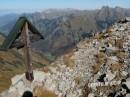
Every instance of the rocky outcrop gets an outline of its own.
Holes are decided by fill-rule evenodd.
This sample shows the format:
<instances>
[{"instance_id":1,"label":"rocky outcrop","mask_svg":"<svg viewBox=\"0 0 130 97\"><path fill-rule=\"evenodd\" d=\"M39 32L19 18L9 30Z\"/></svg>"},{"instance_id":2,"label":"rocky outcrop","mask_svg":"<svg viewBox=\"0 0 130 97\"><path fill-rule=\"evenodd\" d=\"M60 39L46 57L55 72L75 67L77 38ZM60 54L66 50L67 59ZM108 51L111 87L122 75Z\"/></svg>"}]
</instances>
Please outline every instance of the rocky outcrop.
<instances>
[{"instance_id":1,"label":"rocky outcrop","mask_svg":"<svg viewBox=\"0 0 130 97\"><path fill-rule=\"evenodd\" d=\"M117 23L116 23L105 32L104 34L95 36L97 40L98 44L94 44L94 47L98 49L99 46L99 48L103 45L105 49L103 52L99 49L99 54L103 54L104 56L96 57L98 60L97 62L100 64L99 67L98 71L94 74L93 78L92 76L90 77L94 79L89 83L87 84L90 89L91 87L91 91L89 95L88 93L88 97L94 97L94 96L105 97L128 97L129 93L130 93L129 90L129 74L130 72L128 71L129 65L129 45L130 37L129 39L130 26L130 22L129 18L125 18L127 19L123 19ZM101 59L103 57L106 59L102 63ZM100 35L100 39L96 37ZM84 97L87 97L87 96L84 95ZM107 44L111 44L111 46L109 45Z\"/></svg>"},{"instance_id":2,"label":"rocky outcrop","mask_svg":"<svg viewBox=\"0 0 130 97\"><path fill-rule=\"evenodd\" d=\"M72 56L75 61L75 65L72 67L71 68L66 66L63 61L63 57L57 59L56 62L52 63L48 68L49 69L48 72L38 71L39 70L34 71L34 78L35 78L33 82L28 82L25 78L24 74L20 75L18 75L12 78L12 84L8 91L8 92L2 94L3 96L4 97L12 97L10 96L12 93L13 97L15 96L13 95L18 95L15 97L21 97L24 91L28 90L33 91L35 87L40 86L41 86L51 91L54 91L55 94L59 96L57 97L78 97L82 95L82 90L85 84L89 79L92 75L91 74L92 70L90 67L91 65L95 63L95 61L91 61L94 57L93 55L97 53L97 51L90 46L89 45L91 44L86 44L86 42L84 42L80 44L79 45L80 49L79 47L78 51L74 52L73 56ZM82 48L80 45L83 45ZM85 44L87 45L84 45ZM86 49L88 50L85 50Z\"/></svg>"}]
</instances>

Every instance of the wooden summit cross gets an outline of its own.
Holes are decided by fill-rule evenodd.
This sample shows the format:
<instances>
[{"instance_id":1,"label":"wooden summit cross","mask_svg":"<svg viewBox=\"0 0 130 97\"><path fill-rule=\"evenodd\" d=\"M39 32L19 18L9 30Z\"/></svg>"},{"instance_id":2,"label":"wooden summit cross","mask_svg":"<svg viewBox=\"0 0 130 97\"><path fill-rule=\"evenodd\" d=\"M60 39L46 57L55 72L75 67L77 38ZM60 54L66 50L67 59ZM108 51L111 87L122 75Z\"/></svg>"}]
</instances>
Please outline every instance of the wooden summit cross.
<instances>
[{"instance_id":1,"label":"wooden summit cross","mask_svg":"<svg viewBox=\"0 0 130 97\"><path fill-rule=\"evenodd\" d=\"M26 70L25 76L26 74L26 79L30 81L34 81L32 80L34 79L32 66L31 51L31 45L30 43L34 41L36 41L42 39L43 39L43 37L33 25L28 21L26 17L20 17L17 21L13 28L3 43L1 47L1 50L7 50L13 48L21 49L22 48L24 52L25 57L25 61L27 72Z\"/></svg>"}]
</instances>

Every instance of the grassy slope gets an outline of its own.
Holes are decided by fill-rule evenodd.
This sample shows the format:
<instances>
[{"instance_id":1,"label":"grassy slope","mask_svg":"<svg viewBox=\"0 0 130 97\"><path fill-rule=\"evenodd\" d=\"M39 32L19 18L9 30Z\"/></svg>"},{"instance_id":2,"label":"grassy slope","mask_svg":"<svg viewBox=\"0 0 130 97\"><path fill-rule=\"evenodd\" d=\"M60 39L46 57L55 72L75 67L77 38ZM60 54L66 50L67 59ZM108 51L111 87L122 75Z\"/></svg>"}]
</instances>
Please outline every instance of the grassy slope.
<instances>
[{"instance_id":1,"label":"grassy slope","mask_svg":"<svg viewBox=\"0 0 130 97\"><path fill-rule=\"evenodd\" d=\"M10 49L12 50L4 51L0 51L0 92L1 92L9 87L11 83L11 79L14 75L25 72L26 68L25 70L24 60L22 54L21 55L19 50L18 52L16 49ZM33 63L33 67L36 68L42 67L49 64L49 61L42 55L38 53L34 52L32 53ZM0 45L1 45L4 39L1 35L0 38Z\"/></svg>"}]
</instances>

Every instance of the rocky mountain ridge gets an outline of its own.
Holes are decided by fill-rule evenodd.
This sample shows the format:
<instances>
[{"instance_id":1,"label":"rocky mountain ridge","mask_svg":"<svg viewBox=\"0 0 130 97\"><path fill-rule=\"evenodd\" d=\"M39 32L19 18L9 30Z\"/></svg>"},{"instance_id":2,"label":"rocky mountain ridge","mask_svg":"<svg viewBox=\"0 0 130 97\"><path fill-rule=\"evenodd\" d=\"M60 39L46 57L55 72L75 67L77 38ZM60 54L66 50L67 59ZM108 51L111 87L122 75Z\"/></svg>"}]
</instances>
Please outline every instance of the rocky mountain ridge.
<instances>
[{"instance_id":1,"label":"rocky mountain ridge","mask_svg":"<svg viewBox=\"0 0 130 97\"><path fill-rule=\"evenodd\" d=\"M112 8L105 6L100 9L96 10L73 10L63 11L65 10L52 11L49 13L45 14L45 18L41 17L44 16L44 12L42 13L29 15L30 20L32 21L35 26L39 29L39 31L43 33L43 35L47 38L43 41L39 41L39 42L34 44L34 48L36 45L37 49L38 49L42 51L48 51L55 55L61 54L67 50L75 46L75 43L77 43L83 39L87 37L91 37L95 32L99 32L104 29L105 29L110 26L115 22L116 22L122 18L129 16L130 16L129 9L119 8L121 7ZM40 45L43 44L42 46ZM45 47L44 45L45 43Z\"/></svg>"},{"instance_id":2,"label":"rocky mountain ridge","mask_svg":"<svg viewBox=\"0 0 130 97\"><path fill-rule=\"evenodd\" d=\"M94 34L92 33L98 32L104 29L105 29L111 25L115 22L125 17L130 16L130 9L121 8L119 7L111 8L107 6L105 6L100 9L90 10L84 10L66 9L61 10L55 9L53 9L41 12L38 12L30 14L25 14L23 15L27 16L38 29L45 37L45 40L34 43L33 46L38 52L39 50L43 52L51 53L52 56L57 56L61 55L75 46L76 43L87 37L90 37ZM0 28L4 33L5 29L7 33L8 32L12 29L10 29L15 21L11 20L10 23L6 24Z\"/></svg>"},{"instance_id":3,"label":"rocky mountain ridge","mask_svg":"<svg viewBox=\"0 0 130 97\"><path fill-rule=\"evenodd\" d=\"M98 33L94 35L95 36L89 39L86 39L77 44L77 48L72 50L71 52L64 55L60 57L54 62L50 65L46 67L39 70L35 70L34 73L34 81L30 83L25 79L24 75L18 75L12 78L12 84L10 88L6 91L1 94L1 97L20 97L24 93L23 92L28 90L33 92L34 96L41 97L45 97L44 92L40 91L41 89L53 92L53 94L57 97L111 97L130 97L130 82L129 59L130 50L129 46L130 42L130 18L125 18L102 32L101 34ZM49 97L53 97L52 94L51 96L47 96ZM38 94L41 93L42 92L43 94ZM39 89L40 86L40 90Z\"/></svg>"}]
</instances>

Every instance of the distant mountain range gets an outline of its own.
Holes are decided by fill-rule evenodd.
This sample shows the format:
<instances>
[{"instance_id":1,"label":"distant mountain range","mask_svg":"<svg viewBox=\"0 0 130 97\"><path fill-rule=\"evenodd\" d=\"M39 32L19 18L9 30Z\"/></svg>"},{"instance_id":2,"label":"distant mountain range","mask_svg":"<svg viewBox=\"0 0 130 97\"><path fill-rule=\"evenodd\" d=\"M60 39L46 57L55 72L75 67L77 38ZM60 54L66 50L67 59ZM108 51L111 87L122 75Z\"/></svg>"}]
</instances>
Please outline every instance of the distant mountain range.
<instances>
[{"instance_id":1,"label":"distant mountain range","mask_svg":"<svg viewBox=\"0 0 130 97\"><path fill-rule=\"evenodd\" d=\"M2 16L4 15L0 16L0 31L5 32L3 33L7 35L9 33L9 29L10 31L15 22L18 17L18 15L16 14L8 14L6 15ZM11 25L10 26L10 24L11 24Z\"/></svg>"},{"instance_id":2,"label":"distant mountain range","mask_svg":"<svg viewBox=\"0 0 130 97\"><path fill-rule=\"evenodd\" d=\"M114 23L122 18L130 16L130 9L127 9L118 7L112 8L105 6L100 9L94 10L81 10L67 9L63 10L53 9L47 10L43 12L38 12L30 14L21 14L29 18L30 20L39 30L45 37L45 40L40 41L33 44L32 45L34 48L40 50L44 52L50 52L54 55L58 55L63 53L67 50L72 47L78 42L86 37L88 37L92 36L93 33L98 32L108 27ZM20 16L15 14L13 15L7 15L2 17L1 15L0 20L0 30L5 33L7 34L11 29L16 20L16 19Z\"/></svg>"}]
</instances>

